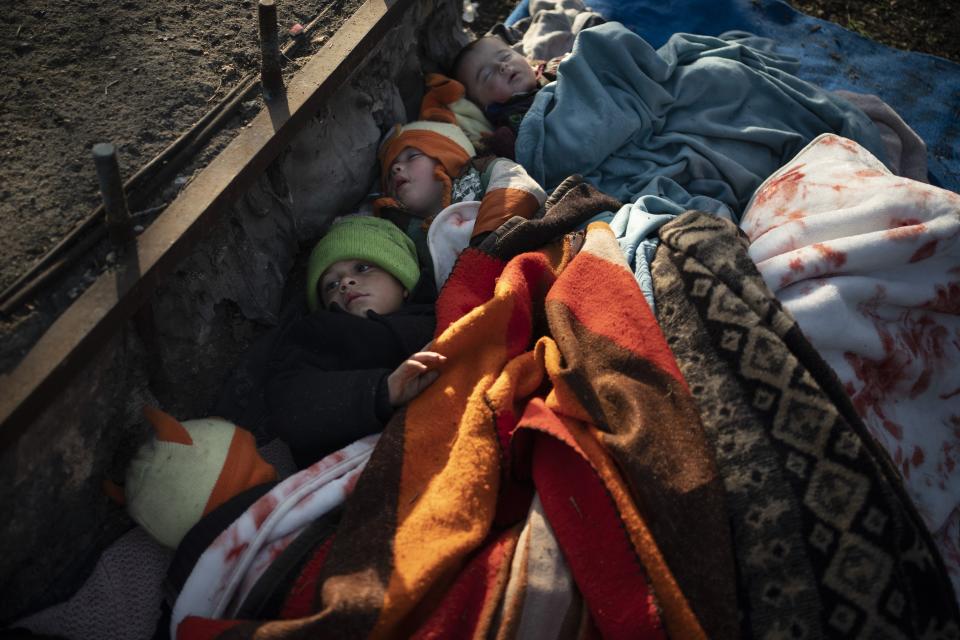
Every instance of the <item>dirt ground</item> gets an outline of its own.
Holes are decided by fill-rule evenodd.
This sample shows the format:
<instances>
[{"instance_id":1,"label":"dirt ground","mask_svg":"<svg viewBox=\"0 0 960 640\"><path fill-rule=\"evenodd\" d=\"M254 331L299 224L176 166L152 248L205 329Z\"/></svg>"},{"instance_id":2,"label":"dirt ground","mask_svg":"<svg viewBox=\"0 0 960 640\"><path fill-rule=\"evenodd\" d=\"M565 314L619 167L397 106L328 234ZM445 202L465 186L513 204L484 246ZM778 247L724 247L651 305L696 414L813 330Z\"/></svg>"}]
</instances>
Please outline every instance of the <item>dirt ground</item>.
<instances>
[{"instance_id":1,"label":"dirt ground","mask_svg":"<svg viewBox=\"0 0 960 640\"><path fill-rule=\"evenodd\" d=\"M257 0L154 2L146 0L26 0L0 15L0 38L8 57L0 73L0 222L0 290L4 289L93 210L100 198L90 151L94 143L108 141L117 145L121 169L127 178L200 118L245 75L258 69ZM826 18L892 46L935 54L960 62L960 3L919 0L793 0L794 6L810 14ZM10 369L51 321L109 263L107 243L103 244L35 299L0 320L0 373ZM323 27L313 34L313 44L301 49L300 56L310 55L359 4L358 0L283 0L277 3L281 35L294 23L306 23L326 9ZM136 212L136 224L148 224L152 211L171 201L190 176L226 144L233 133L229 129L212 142L193 165ZM472 30L479 34L511 12L514 1L482 0ZM250 99L231 124L234 129L260 110L260 99ZM288 62L285 70L291 74L304 58Z\"/></svg>"},{"instance_id":2,"label":"dirt ground","mask_svg":"<svg viewBox=\"0 0 960 640\"><path fill-rule=\"evenodd\" d=\"M918 0L792 0L788 4L807 14L834 22L852 31L886 45L905 50L922 52L946 58L960 63L960 2L953 0L934 2Z\"/></svg>"},{"instance_id":3,"label":"dirt ground","mask_svg":"<svg viewBox=\"0 0 960 640\"><path fill-rule=\"evenodd\" d=\"M0 216L7 231L0 237L0 289L8 286L31 260L50 248L100 202L90 150L96 142L113 142L117 147L121 169L127 178L210 109L243 75L258 68L257 0L172 2L81 0L27 0L0 16L0 40L6 43L8 58L0 79L0 127L6 134L0 138ZM278 3L279 24L284 31L293 24L309 22L328 3L321 0L284 0ZM340 16L340 11L330 11L331 23ZM247 109L255 112L260 106L253 102Z\"/></svg>"},{"instance_id":4,"label":"dirt ground","mask_svg":"<svg viewBox=\"0 0 960 640\"><path fill-rule=\"evenodd\" d=\"M157 2L145 0L26 0L0 15L0 38L8 58L0 73L0 224L0 290L5 289L94 210L101 200L90 149L99 141L115 144L123 179L128 178L188 129L249 73L258 73L260 59L256 0ZM109 246L103 241L63 277L56 279L35 298L0 320L0 373L10 369L61 310L109 265ZM285 75L290 76L358 7L362 0L282 0L276 4L281 43L289 41L288 29L295 24L306 24L323 13L323 18L291 60L285 63ZM229 142L237 128L259 112L263 102L256 93L192 163L154 196L132 210L134 223L144 227L193 175Z\"/></svg>"}]
</instances>

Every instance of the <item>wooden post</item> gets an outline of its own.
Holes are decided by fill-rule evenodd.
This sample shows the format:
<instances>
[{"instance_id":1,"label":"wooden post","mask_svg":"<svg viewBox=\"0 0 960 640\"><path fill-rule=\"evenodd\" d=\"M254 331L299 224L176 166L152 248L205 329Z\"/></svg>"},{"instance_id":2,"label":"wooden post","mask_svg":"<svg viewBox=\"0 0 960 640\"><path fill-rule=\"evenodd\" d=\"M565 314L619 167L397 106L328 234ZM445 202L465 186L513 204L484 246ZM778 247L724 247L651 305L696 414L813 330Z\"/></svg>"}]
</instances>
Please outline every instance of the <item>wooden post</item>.
<instances>
[{"instance_id":1,"label":"wooden post","mask_svg":"<svg viewBox=\"0 0 960 640\"><path fill-rule=\"evenodd\" d=\"M96 168L109 236L116 250L121 252L133 237L132 221L128 208L114 145L110 143L98 143L93 146L92 152Z\"/></svg>"},{"instance_id":2,"label":"wooden post","mask_svg":"<svg viewBox=\"0 0 960 640\"><path fill-rule=\"evenodd\" d=\"M259 26L261 50L261 81L266 100L270 100L283 92L283 80L280 65L280 54L275 0L259 0L258 6Z\"/></svg>"}]
</instances>

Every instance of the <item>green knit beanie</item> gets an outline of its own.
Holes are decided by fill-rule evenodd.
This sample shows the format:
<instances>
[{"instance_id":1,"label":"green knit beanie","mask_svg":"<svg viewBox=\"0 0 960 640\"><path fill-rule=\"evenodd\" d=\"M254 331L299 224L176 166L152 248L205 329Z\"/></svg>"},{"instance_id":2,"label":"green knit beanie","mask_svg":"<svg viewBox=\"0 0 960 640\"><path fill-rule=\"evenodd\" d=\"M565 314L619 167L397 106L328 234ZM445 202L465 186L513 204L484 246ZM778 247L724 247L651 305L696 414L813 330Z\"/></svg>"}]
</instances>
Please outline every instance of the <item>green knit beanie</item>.
<instances>
[{"instance_id":1,"label":"green knit beanie","mask_svg":"<svg viewBox=\"0 0 960 640\"><path fill-rule=\"evenodd\" d=\"M344 260L364 260L385 270L396 278L408 291L412 291L420 276L416 247L412 239L407 236L393 223L385 219L371 216L351 216L336 222L314 248L310 256L307 271L307 301L312 313L319 307L317 286L324 272L334 263Z\"/></svg>"}]
</instances>

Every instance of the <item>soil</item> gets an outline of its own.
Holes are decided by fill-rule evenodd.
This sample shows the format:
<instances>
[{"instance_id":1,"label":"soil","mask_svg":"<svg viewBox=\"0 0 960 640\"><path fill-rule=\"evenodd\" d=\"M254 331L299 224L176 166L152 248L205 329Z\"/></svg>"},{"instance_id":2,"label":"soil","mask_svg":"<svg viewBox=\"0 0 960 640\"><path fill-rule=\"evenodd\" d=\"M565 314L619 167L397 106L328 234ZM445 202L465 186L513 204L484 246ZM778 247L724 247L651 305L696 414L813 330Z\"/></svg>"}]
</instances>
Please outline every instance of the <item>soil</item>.
<instances>
[{"instance_id":1,"label":"soil","mask_svg":"<svg viewBox=\"0 0 960 640\"><path fill-rule=\"evenodd\" d=\"M0 204L0 291L5 289L92 212L101 201L91 151L94 144L108 141L115 145L122 177L126 180L195 123L246 76L260 70L257 0L194 0L190 3L141 0L26 0L0 15L0 38L8 58L0 73ZM71 269L42 290L41 294L0 321L0 372L10 370L56 315L110 264L109 244L102 241ZM289 78L355 10L362 0L282 0L276 4L281 45L289 41L288 29L324 15L291 59L285 60L284 73ZM133 219L141 230L184 185L231 140L236 130L260 111L262 100L256 92L195 160L150 199L142 199Z\"/></svg>"},{"instance_id":2,"label":"soil","mask_svg":"<svg viewBox=\"0 0 960 640\"><path fill-rule=\"evenodd\" d=\"M838 0L792 0L788 3L806 14L834 22L863 36L895 48L932 54L960 63L960 5L957 0L930 2L922 0Z\"/></svg>"},{"instance_id":3,"label":"soil","mask_svg":"<svg viewBox=\"0 0 960 640\"><path fill-rule=\"evenodd\" d=\"M186 130L247 74L259 68L256 0L197 0L187 3L140 0L26 0L0 15L0 39L8 57L0 75L0 222L0 290L5 289L94 209L100 198L90 150L96 142L115 143L122 173L128 177ZM924 0L793 0L793 6L892 46L934 54L960 62L960 13L957 1L933 3ZM39 296L0 321L0 373L10 369L56 315L109 265L109 246L104 242ZM291 74L351 13L360 0L283 0L277 3L281 35L295 23L305 24L326 9L328 16L311 36L312 42L286 63L285 73ZM152 214L174 198L178 190L231 139L232 132L258 112L262 102L257 98L249 100L230 124L178 178L135 212L138 225L148 224ZM478 34L510 14L515 1L482 0L472 30Z\"/></svg>"}]
</instances>

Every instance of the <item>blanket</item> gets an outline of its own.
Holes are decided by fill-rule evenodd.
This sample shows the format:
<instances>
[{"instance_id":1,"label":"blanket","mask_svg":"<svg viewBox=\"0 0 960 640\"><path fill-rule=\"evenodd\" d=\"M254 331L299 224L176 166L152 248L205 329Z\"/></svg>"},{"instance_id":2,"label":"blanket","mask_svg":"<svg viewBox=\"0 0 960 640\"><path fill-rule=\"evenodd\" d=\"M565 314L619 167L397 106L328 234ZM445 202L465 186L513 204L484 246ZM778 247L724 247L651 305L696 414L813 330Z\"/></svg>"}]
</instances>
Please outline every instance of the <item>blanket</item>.
<instances>
[{"instance_id":1,"label":"blanket","mask_svg":"<svg viewBox=\"0 0 960 640\"><path fill-rule=\"evenodd\" d=\"M515 219L461 255L440 295L435 347L450 359L439 379L389 422L356 485L333 536L318 536L295 581L275 582L281 591L266 598L283 606L258 609L241 605L237 612L267 612L263 619L184 618L176 637L488 637L530 627L546 607L558 613L550 628L577 636L731 638L749 635L931 637L956 635L960 616L943 563L888 460L868 435L840 386L763 284L733 223L700 213L688 213L662 227L652 271L660 312L656 320L635 282L609 225L592 222L584 234L563 234L618 203L573 179L551 196L544 219ZM552 591L531 589L537 575L557 580ZM546 556L532 559L531 537L544 541Z\"/></svg>"},{"instance_id":2,"label":"blanket","mask_svg":"<svg viewBox=\"0 0 960 640\"><path fill-rule=\"evenodd\" d=\"M581 0L534 0L525 4L530 14L509 24L499 23L493 26L488 33L495 34L506 42L517 52L532 60L558 58L570 52L576 36L581 30L605 22L603 17L585 7ZM885 164L896 174L928 182L927 146L912 128L886 103L875 95L837 89L836 93L864 112L878 128L885 152ZM753 36L741 30L720 33L719 38L737 40L752 47L768 50L778 50L776 43L772 39ZM688 208L702 208L699 204L689 203ZM514 149L511 141L509 155L514 158ZM645 38L648 30L644 29L638 32ZM611 10L616 16L621 4ZM712 35L713 31L696 31ZM791 50L792 55L801 55Z\"/></svg>"},{"instance_id":3,"label":"blanket","mask_svg":"<svg viewBox=\"0 0 960 640\"><path fill-rule=\"evenodd\" d=\"M927 143L930 181L956 192L960 191L960 130L954 109L960 98L960 64L925 54L901 51L870 40L828 21L805 15L781 0L675 0L667 4L656 0L591 0L590 7L607 19L620 22L656 47L662 46L676 31L718 36L729 30L740 30L775 40L778 52L799 59L798 77L829 90L843 90L875 95L891 106ZM528 14L531 6L527 0L522 0L506 22L512 24Z\"/></svg>"},{"instance_id":4,"label":"blanket","mask_svg":"<svg viewBox=\"0 0 960 640\"><path fill-rule=\"evenodd\" d=\"M822 132L834 132L858 141L882 158L880 135L867 117L848 102L791 75L797 65L787 58L734 41L705 36L677 34L658 50L619 23L607 23L580 32L571 54L559 65L557 81L540 90L521 124L516 143L517 159L548 191L571 173L579 173L602 191L627 203L646 195L668 195L671 203L684 207L695 196L711 197L737 217L760 182Z\"/></svg>"},{"instance_id":5,"label":"blanket","mask_svg":"<svg viewBox=\"0 0 960 640\"><path fill-rule=\"evenodd\" d=\"M488 32L496 35L506 42L516 51L531 60L550 60L567 54L571 51L576 35L582 30L605 22L602 16L589 10L581 0L534 0L533 4L528 5L529 15L508 23L497 23Z\"/></svg>"},{"instance_id":6,"label":"blanket","mask_svg":"<svg viewBox=\"0 0 960 640\"><path fill-rule=\"evenodd\" d=\"M582 599L576 590L569 568L564 560L554 532L547 519L540 498L535 494L511 562L510 573L498 614L496 638L500 639L513 638L565 638L574 636L582 620Z\"/></svg>"},{"instance_id":7,"label":"blanket","mask_svg":"<svg viewBox=\"0 0 960 640\"><path fill-rule=\"evenodd\" d=\"M871 434L895 462L908 491L938 543L956 586L960 592L960 470L957 457L960 448L960 200L953 192L893 175L864 149L853 142L829 135L818 138L760 187L744 215L741 226L751 241L749 253L768 287L797 320L799 327L838 376Z\"/></svg>"},{"instance_id":8,"label":"blanket","mask_svg":"<svg viewBox=\"0 0 960 640\"><path fill-rule=\"evenodd\" d=\"M342 504L370 456L379 436L371 435L355 442L289 477L259 499L239 518L220 534L200 557L186 581L174 605L171 617L171 637L177 637L177 628L188 615L216 618L233 614L271 565L308 525Z\"/></svg>"},{"instance_id":9,"label":"blanket","mask_svg":"<svg viewBox=\"0 0 960 640\"><path fill-rule=\"evenodd\" d=\"M948 637L960 631L960 613L939 554L889 460L866 430L839 382L803 336L795 320L771 294L747 253L747 241L733 223L699 212L689 212L659 229L661 241L652 268L661 326L699 406L703 423L716 446L717 460L726 491L737 557L739 601L745 635L752 637Z\"/></svg>"},{"instance_id":10,"label":"blanket","mask_svg":"<svg viewBox=\"0 0 960 640\"><path fill-rule=\"evenodd\" d=\"M178 638L214 637L228 629L231 637L484 636L506 619L523 626L536 609L508 608L508 587L519 583L510 573L535 492L585 607L577 627L585 633L594 628L605 637L737 637L733 562L719 477L690 396L640 291L591 287L596 278L629 286L634 282L608 225L591 224L582 243L560 235L616 203L580 183L553 203L543 220L515 220L461 256L438 301L438 333L433 347L449 358L440 378L389 422L355 487L332 541L306 562L315 579L298 590L309 594L295 619L260 622L186 618L178 630ZM575 613L571 598L559 598L560 607Z\"/></svg>"}]
</instances>

